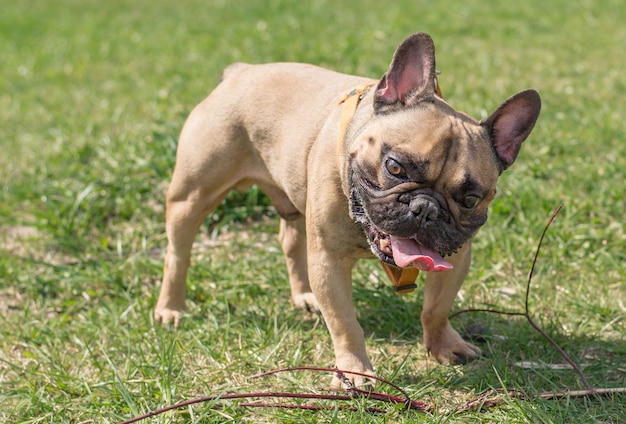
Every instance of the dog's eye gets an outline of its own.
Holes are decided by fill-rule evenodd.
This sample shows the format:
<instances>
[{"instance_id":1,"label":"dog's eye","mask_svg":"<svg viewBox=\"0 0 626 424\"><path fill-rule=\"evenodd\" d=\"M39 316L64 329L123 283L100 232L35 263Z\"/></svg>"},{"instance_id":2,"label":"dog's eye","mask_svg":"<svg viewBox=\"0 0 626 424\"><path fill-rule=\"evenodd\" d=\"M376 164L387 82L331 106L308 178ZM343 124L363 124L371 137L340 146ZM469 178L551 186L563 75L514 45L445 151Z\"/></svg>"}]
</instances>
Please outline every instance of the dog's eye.
<instances>
[{"instance_id":1,"label":"dog's eye","mask_svg":"<svg viewBox=\"0 0 626 424\"><path fill-rule=\"evenodd\" d=\"M385 163L386 170L392 175L396 177L403 178L407 177L404 167L401 166L396 160L389 158L388 158Z\"/></svg>"},{"instance_id":2,"label":"dog's eye","mask_svg":"<svg viewBox=\"0 0 626 424\"><path fill-rule=\"evenodd\" d=\"M480 203L481 199L479 196L473 195L467 195L463 200L462 205L467 209L473 209Z\"/></svg>"}]
</instances>

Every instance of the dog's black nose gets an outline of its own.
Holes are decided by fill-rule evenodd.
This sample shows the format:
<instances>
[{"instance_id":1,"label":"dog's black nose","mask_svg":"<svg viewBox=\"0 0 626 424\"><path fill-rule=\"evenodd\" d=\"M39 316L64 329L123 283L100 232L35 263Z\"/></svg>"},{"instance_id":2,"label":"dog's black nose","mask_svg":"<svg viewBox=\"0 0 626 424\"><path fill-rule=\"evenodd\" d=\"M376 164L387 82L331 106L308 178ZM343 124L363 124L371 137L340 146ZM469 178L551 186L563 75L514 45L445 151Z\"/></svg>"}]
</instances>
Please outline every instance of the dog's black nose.
<instances>
[{"instance_id":1,"label":"dog's black nose","mask_svg":"<svg viewBox=\"0 0 626 424\"><path fill-rule=\"evenodd\" d=\"M430 221L435 221L439 216L440 210L439 206L435 201L425 197L420 196L413 199L410 204L410 207L414 215L419 222L420 226Z\"/></svg>"}]
</instances>

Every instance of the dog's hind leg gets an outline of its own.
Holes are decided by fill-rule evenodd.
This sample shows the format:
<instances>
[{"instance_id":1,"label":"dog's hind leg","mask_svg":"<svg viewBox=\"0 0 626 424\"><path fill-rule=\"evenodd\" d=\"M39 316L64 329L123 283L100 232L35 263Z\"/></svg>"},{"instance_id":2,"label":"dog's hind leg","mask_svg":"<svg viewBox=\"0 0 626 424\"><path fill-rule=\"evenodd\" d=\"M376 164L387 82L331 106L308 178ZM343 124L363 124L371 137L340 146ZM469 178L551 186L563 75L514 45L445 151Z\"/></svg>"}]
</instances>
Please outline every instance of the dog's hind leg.
<instances>
[{"instance_id":1,"label":"dog's hind leg","mask_svg":"<svg viewBox=\"0 0 626 424\"><path fill-rule=\"evenodd\" d=\"M174 178L168 192L166 222L166 229L168 242L164 266L164 274L159 297L155 310L155 317L158 322L165 324L173 321L174 326L178 326L185 307L185 291L187 271L190 264L191 250L196 235L202 223L211 211L215 209L225 197L228 191L217 194L205 194L198 192L185 193L179 189Z\"/></svg>"},{"instance_id":2,"label":"dog's hind leg","mask_svg":"<svg viewBox=\"0 0 626 424\"><path fill-rule=\"evenodd\" d=\"M175 168L167 194L166 209L166 228L168 243L164 266L164 274L160 293L155 310L155 319L162 323L173 322L176 327L181 318L185 305L185 289L187 272L190 262L192 246L199 228L208 215L218 206L232 188L247 178L244 171L246 159L242 145L242 139L237 132L229 131L228 127L224 128L222 116L209 113L214 109L225 112L209 103L208 99L193 111L182 130L179 142Z\"/></svg>"},{"instance_id":3,"label":"dog's hind leg","mask_svg":"<svg viewBox=\"0 0 626 424\"><path fill-rule=\"evenodd\" d=\"M280 226L279 239L285 256L291 289L292 299L296 307L313 311L318 311L318 306L317 301L311 290L308 277L306 232L304 215L292 220L287 220L281 217Z\"/></svg>"}]
</instances>

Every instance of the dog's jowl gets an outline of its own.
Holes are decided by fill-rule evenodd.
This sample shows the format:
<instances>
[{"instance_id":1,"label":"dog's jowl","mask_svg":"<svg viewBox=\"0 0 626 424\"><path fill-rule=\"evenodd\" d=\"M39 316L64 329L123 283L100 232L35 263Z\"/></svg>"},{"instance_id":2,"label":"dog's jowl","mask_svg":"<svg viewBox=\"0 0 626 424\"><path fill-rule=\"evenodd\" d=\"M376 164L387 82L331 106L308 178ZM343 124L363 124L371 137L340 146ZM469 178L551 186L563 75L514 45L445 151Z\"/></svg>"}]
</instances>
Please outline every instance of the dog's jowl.
<instances>
[{"instance_id":1,"label":"dog's jowl","mask_svg":"<svg viewBox=\"0 0 626 424\"><path fill-rule=\"evenodd\" d=\"M426 272L424 303L421 315L425 346L435 358L444 363L464 363L480 355L480 349L462 339L448 322L448 313L470 266L471 239L486 220L488 204L495 197L497 177L515 161L521 146L533 128L541 108L540 96L533 90L521 91L503 102L488 118L478 121L452 108L441 98L436 87L434 43L428 34L416 33L407 38L394 53L389 70L378 80L342 74L307 64L279 63L259 65L237 64L226 69L219 85L189 116L180 136L175 168L167 196L166 226L168 242L163 281L155 313L157 321L178 325L185 306L185 284L193 240L202 222L230 191L256 184L269 196L281 217L279 239L285 254L294 305L320 310L331 333L337 368L371 374L375 373L367 356L363 334L352 305L351 269L359 258L378 258L389 268L416 268ZM366 380L353 376L354 383L363 384Z\"/></svg>"}]
</instances>

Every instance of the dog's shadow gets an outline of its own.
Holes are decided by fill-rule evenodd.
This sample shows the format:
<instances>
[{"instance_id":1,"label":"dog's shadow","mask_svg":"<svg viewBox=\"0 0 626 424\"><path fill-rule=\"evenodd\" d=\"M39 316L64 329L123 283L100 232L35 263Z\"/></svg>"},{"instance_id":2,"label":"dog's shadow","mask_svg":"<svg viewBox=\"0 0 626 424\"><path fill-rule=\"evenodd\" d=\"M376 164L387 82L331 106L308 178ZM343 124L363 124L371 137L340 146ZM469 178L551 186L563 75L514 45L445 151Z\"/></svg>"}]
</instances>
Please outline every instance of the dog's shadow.
<instances>
[{"instance_id":1,"label":"dog's shadow","mask_svg":"<svg viewBox=\"0 0 626 424\"><path fill-rule=\"evenodd\" d=\"M472 387L478 391L510 384L528 391L558 391L584 388L576 371L568 367L566 359L540 332L534 329L525 317L483 312L467 312L452 318L451 323L464 338L483 349L484 356L469 364L458 367L439 367L433 357L428 361L432 364L425 373L437 373L437 379L443 386L453 389ZM423 334L420 317L423 300L423 291L421 287L407 295L397 295L390 286L383 283L354 286L354 299L359 316L359 321L369 340L383 340L389 344L403 345L414 344L421 345ZM533 318L539 325L579 367L593 387L622 387L626 382L626 340L615 331L607 337L590 334L565 334L564 328L571 327L560 322L555 317ZM413 370L404 368L393 381L401 385L417 384L424 381L424 370ZM462 310L468 307L457 303L452 312ZM523 312L523 306L519 306L519 312Z\"/></svg>"},{"instance_id":2,"label":"dog's shadow","mask_svg":"<svg viewBox=\"0 0 626 424\"><path fill-rule=\"evenodd\" d=\"M353 299L361 325L366 333L366 337L371 337L385 339L402 344L421 340L422 330L420 319L420 314L423 302L423 294L419 287L414 292L404 295L396 294L390 284L386 284L382 283L364 285L354 284Z\"/></svg>"}]
</instances>

